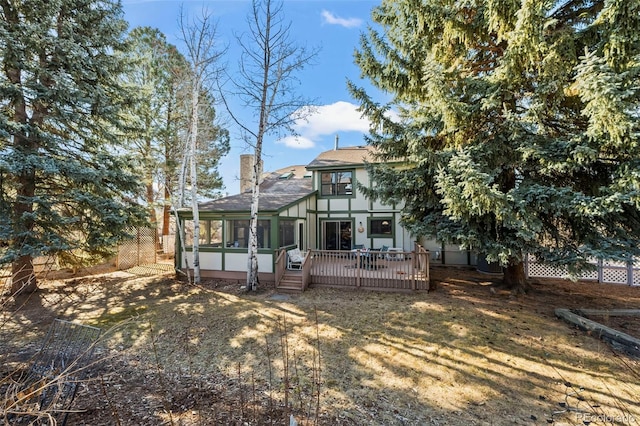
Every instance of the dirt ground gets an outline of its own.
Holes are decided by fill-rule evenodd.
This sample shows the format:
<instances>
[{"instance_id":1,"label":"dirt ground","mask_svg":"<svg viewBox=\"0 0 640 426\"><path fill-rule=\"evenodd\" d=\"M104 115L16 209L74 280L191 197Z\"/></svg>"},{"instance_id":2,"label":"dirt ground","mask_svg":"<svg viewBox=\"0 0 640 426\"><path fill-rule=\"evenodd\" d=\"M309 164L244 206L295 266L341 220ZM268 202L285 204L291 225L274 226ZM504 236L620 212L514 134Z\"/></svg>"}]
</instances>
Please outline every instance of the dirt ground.
<instances>
[{"instance_id":1,"label":"dirt ground","mask_svg":"<svg viewBox=\"0 0 640 426\"><path fill-rule=\"evenodd\" d=\"M290 414L301 424L342 425L452 425L577 424L640 425L640 362L587 333L577 329L554 317L555 308L640 309L640 288L558 280L534 280L530 294L516 297L493 286L496 277L464 269L432 268L432 279L437 282L437 291L403 294L310 289L301 294L283 295L268 287L249 294L240 289L240 284L208 281L197 287L176 279L171 272L150 266L127 271L100 270L98 274L73 277L51 275L34 295L16 300L5 297L0 304L0 375L6 383L10 374L26 367L55 317L98 327L105 332L96 349L96 363L89 367L90 379L81 385L67 425L283 425ZM640 338L640 322L637 317L607 318L609 326Z\"/></svg>"}]
</instances>

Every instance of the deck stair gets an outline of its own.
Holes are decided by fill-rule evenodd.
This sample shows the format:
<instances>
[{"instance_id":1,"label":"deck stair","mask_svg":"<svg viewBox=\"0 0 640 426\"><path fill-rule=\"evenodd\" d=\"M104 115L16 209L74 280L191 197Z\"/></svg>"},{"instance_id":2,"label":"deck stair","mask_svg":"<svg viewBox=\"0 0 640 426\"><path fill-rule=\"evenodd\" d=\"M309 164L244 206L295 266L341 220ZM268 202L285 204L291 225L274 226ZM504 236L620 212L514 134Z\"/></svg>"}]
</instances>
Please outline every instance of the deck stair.
<instances>
[{"instance_id":1,"label":"deck stair","mask_svg":"<svg viewBox=\"0 0 640 426\"><path fill-rule=\"evenodd\" d=\"M277 286L277 290L283 292L287 292L294 293L303 291L302 271L298 270L285 270L285 271L280 282Z\"/></svg>"}]
</instances>

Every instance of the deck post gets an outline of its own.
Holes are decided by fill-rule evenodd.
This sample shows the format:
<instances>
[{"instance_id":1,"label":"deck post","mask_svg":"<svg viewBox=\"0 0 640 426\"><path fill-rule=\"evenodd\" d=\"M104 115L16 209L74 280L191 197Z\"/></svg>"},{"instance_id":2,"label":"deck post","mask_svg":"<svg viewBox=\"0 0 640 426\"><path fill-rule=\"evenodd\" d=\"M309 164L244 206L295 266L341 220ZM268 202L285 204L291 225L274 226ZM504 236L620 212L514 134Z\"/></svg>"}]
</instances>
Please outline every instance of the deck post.
<instances>
[{"instance_id":1,"label":"deck post","mask_svg":"<svg viewBox=\"0 0 640 426\"><path fill-rule=\"evenodd\" d=\"M416 265L417 259L417 253L418 252L415 251L411 252L412 256L411 264L412 270L411 269L412 277L412 290L416 291L417 287L417 281L416 277L417 269Z\"/></svg>"},{"instance_id":2,"label":"deck post","mask_svg":"<svg viewBox=\"0 0 640 426\"><path fill-rule=\"evenodd\" d=\"M361 277L361 270L362 260L361 258L362 254L359 248L356 253L356 266L357 270L356 279L356 287L360 287L361 285L360 279Z\"/></svg>"}]
</instances>

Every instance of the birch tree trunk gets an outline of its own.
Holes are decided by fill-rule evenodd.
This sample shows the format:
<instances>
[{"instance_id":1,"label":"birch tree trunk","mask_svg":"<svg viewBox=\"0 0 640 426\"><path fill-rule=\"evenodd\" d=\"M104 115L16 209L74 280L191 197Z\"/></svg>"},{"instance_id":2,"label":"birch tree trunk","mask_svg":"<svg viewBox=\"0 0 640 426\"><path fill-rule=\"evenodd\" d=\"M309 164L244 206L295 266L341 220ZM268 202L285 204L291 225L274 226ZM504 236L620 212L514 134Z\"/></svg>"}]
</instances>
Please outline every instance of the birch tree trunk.
<instances>
[{"instance_id":1,"label":"birch tree trunk","mask_svg":"<svg viewBox=\"0 0 640 426\"><path fill-rule=\"evenodd\" d=\"M238 125L242 137L248 145L254 147L254 156L248 249L246 291L256 290L258 286L258 220L263 140L266 135L275 135L280 136L284 133L294 134L293 125L313 112L312 101L296 95L297 83L296 72L302 70L317 54L317 50L309 51L303 47L296 46L290 38L290 25L283 20L283 5L282 1L260 0L252 0L252 9L247 18L249 29L246 38L242 36L238 37L239 46L242 53L238 71L235 75L228 73L228 78L235 88L232 94L244 102L244 111L247 107L254 113L251 119L243 120L230 108L225 91L221 90L222 99L233 121Z\"/></svg>"},{"instance_id":2,"label":"birch tree trunk","mask_svg":"<svg viewBox=\"0 0 640 426\"><path fill-rule=\"evenodd\" d=\"M261 148L262 144L260 140L256 147L252 175L252 198L250 216L250 230L248 246L247 276L246 287L247 291L251 290L256 291L259 283L258 274L258 260L257 256L258 252L257 225L258 221L259 203L259 192L260 176L262 172L261 167Z\"/></svg>"},{"instance_id":3,"label":"birch tree trunk","mask_svg":"<svg viewBox=\"0 0 640 426\"><path fill-rule=\"evenodd\" d=\"M198 285L201 281L200 272L199 243L200 229L197 184L196 149L198 130L198 119L199 97L200 90L199 86L199 82L196 76L193 83L191 105L191 122L189 136L190 168L191 197L193 220L194 224L192 253L193 257L194 283Z\"/></svg>"},{"instance_id":4,"label":"birch tree trunk","mask_svg":"<svg viewBox=\"0 0 640 426\"><path fill-rule=\"evenodd\" d=\"M203 90L207 81L216 71L212 68L222 53L215 49L216 39L216 27L212 22L210 14L204 9L202 16L198 18L190 25L185 23L183 13L180 14L180 27L183 39L188 52L186 56L191 66L191 92L190 123L188 143L192 210L194 225L193 245L192 249L193 259L194 283L200 283L201 279L200 272L199 245L200 227L199 218L197 170L197 161L198 125L200 117L200 97L204 95Z\"/></svg>"}]
</instances>

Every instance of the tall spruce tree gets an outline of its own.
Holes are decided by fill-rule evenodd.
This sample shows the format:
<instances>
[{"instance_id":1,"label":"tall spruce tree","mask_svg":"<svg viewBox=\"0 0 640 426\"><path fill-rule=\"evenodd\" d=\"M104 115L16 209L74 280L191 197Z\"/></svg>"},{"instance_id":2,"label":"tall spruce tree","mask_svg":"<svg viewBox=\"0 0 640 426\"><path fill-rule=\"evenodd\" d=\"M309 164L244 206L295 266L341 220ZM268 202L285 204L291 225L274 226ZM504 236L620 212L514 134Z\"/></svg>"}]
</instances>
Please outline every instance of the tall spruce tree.
<instances>
[{"instance_id":1,"label":"tall spruce tree","mask_svg":"<svg viewBox=\"0 0 640 426\"><path fill-rule=\"evenodd\" d=\"M119 2L106 0L0 0L0 59L3 63L0 78L0 169L2 196L0 200L0 263L12 263L12 289L15 294L36 289L32 260L34 256L79 250L95 255L107 255L129 226L143 222L147 214L134 203L140 192L139 180L134 174L133 165L127 158L117 155L123 107L131 100L119 77L126 65L115 52L124 48L123 38L126 27Z\"/></svg>"},{"instance_id":2,"label":"tall spruce tree","mask_svg":"<svg viewBox=\"0 0 640 426\"><path fill-rule=\"evenodd\" d=\"M169 118L166 110L177 110L176 105L168 105L169 101L178 102L169 96L172 92L170 64L176 63L180 58L186 70L186 62L181 55L172 62L171 53L175 51L166 41L165 36L159 30L148 27L136 27L128 35L129 50L123 52L134 64L123 77L126 83L136 87L138 99L129 110L129 130L125 136L130 152L140 161L142 168L141 176L146 189L146 199L152 223L156 223L155 207L157 182L159 172L167 162L163 160L164 153L171 152L172 145L176 144L176 138L167 138L163 136L171 125L164 122ZM168 143L170 147L164 148L164 143ZM172 115L173 120L179 115Z\"/></svg>"},{"instance_id":3,"label":"tall spruce tree","mask_svg":"<svg viewBox=\"0 0 640 426\"><path fill-rule=\"evenodd\" d=\"M124 77L126 82L136 87L139 100L128 111L130 130L125 136L130 151L143 165L143 177L146 188L146 200L154 223L155 209L158 200L163 198L162 235L166 237L169 233L171 194L178 195L179 167L188 137L191 100L191 70L186 58L172 45L167 42L165 36L159 30L148 27L136 27L128 34L130 49L123 53L135 64ZM230 150L228 132L216 123L216 114L213 97L203 87L200 102L200 115L198 127L197 154L198 192L200 196L210 198L219 197L223 184L218 168L221 159Z\"/></svg>"},{"instance_id":4,"label":"tall spruce tree","mask_svg":"<svg viewBox=\"0 0 640 426\"><path fill-rule=\"evenodd\" d=\"M350 81L349 88L361 104L361 110L374 124L367 142L379 149L381 160L406 160L410 167L392 168L387 163L371 164L368 169L377 186L364 189L370 197L405 203L402 221L416 236L430 236L478 251L504 266L504 283L515 291L526 291L523 260L527 252L550 264L567 266L572 274L581 271L593 257L628 261L640 252L640 84L640 1L570 0L561 1L519 0L385 0L371 13L377 26L364 35L354 57L365 78L392 98L387 104L377 103L370 94Z\"/></svg>"}]
</instances>

